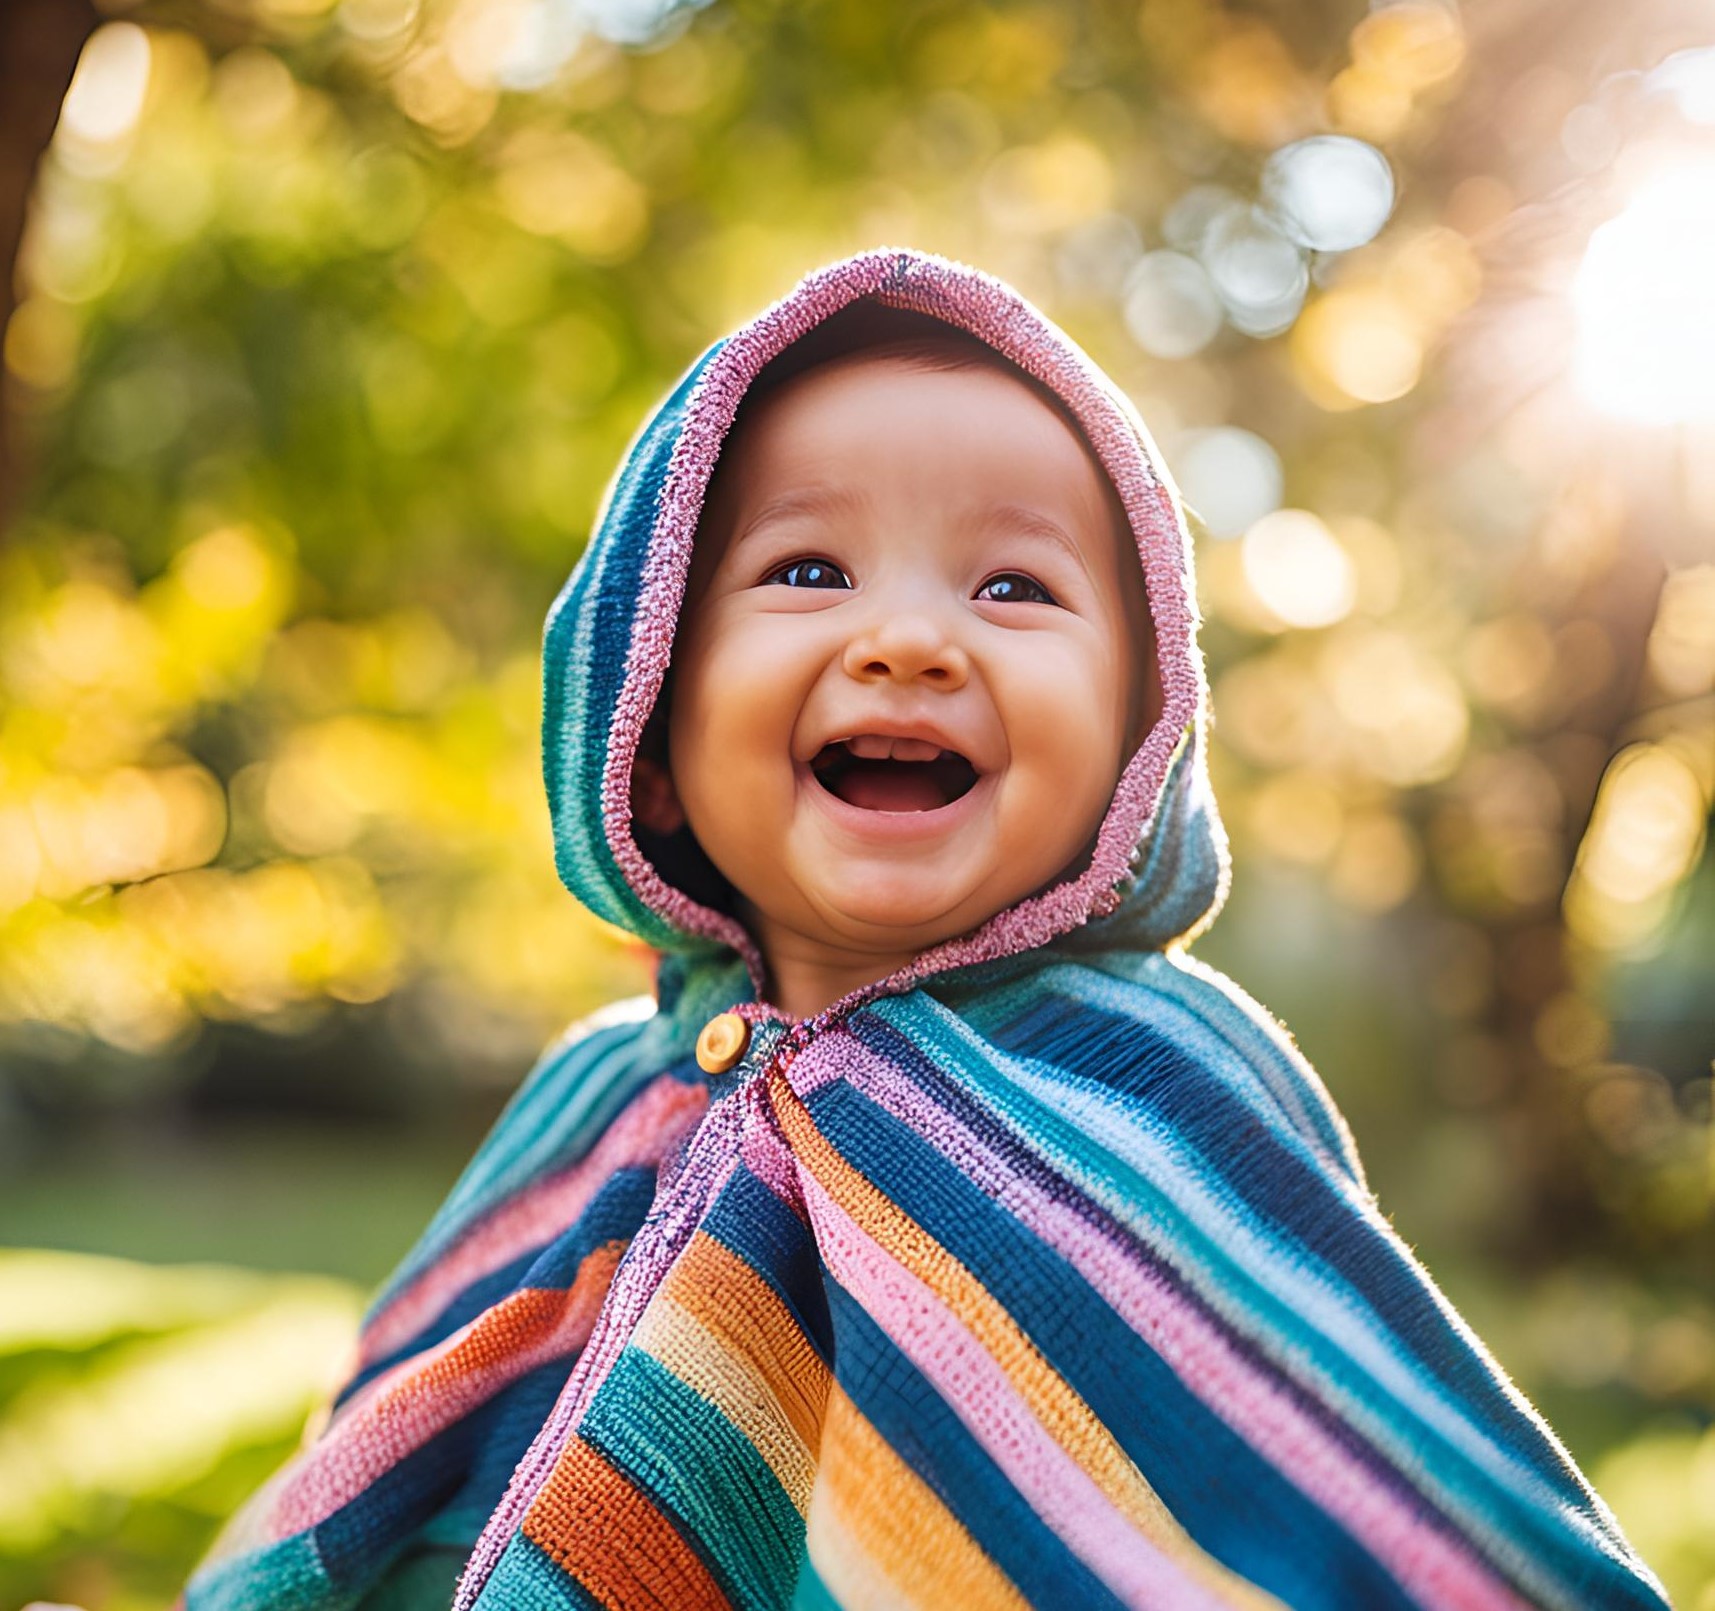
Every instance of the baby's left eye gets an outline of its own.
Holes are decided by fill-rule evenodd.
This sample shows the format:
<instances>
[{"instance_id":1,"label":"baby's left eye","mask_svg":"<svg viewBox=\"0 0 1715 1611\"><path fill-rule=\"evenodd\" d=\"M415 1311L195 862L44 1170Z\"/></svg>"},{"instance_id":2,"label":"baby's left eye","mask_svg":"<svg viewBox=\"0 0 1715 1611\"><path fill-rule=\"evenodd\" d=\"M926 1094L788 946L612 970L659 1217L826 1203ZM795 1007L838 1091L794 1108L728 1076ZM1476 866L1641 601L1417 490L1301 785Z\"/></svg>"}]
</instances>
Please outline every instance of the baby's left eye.
<instances>
[{"instance_id":1,"label":"baby's left eye","mask_svg":"<svg viewBox=\"0 0 1715 1611\"><path fill-rule=\"evenodd\" d=\"M779 567L765 578L763 582L797 588L827 589L832 588L849 588L851 584L839 568L821 559L808 558L794 561Z\"/></svg>"},{"instance_id":2,"label":"baby's left eye","mask_svg":"<svg viewBox=\"0 0 1715 1611\"><path fill-rule=\"evenodd\" d=\"M1057 602L1042 585L1022 573L1003 573L989 579L978 591L974 597L995 602L1032 602L1052 604Z\"/></svg>"}]
</instances>

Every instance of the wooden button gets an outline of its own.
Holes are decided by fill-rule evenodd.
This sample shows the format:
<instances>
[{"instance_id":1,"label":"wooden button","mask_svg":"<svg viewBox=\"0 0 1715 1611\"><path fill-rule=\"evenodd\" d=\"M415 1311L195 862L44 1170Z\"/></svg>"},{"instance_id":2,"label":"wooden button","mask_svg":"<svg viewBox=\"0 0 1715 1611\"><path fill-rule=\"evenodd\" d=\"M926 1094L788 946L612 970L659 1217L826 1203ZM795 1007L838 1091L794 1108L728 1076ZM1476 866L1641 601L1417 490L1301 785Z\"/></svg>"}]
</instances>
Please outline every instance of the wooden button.
<instances>
[{"instance_id":1,"label":"wooden button","mask_svg":"<svg viewBox=\"0 0 1715 1611\"><path fill-rule=\"evenodd\" d=\"M711 1019L700 1032L696 1044L696 1057L699 1065L707 1074L721 1073L733 1067L744 1055L750 1039L750 1026L737 1012L726 1011Z\"/></svg>"}]
</instances>

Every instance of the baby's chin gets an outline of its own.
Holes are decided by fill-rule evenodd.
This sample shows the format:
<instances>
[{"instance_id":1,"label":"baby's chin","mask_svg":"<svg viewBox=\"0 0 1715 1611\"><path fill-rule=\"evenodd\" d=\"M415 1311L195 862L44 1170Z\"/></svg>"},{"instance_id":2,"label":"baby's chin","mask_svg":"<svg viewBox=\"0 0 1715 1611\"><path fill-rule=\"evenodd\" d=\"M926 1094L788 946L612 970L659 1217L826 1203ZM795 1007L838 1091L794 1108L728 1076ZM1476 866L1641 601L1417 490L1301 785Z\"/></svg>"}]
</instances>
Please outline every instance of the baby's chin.
<instances>
[{"instance_id":1,"label":"baby's chin","mask_svg":"<svg viewBox=\"0 0 1715 1611\"><path fill-rule=\"evenodd\" d=\"M811 917L801 927L833 946L872 946L879 951L923 950L977 928L1018 899L989 880L939 878L921 868L868 865L843 870L844 876L799 887Z\"/></svg>"}]
</instances>

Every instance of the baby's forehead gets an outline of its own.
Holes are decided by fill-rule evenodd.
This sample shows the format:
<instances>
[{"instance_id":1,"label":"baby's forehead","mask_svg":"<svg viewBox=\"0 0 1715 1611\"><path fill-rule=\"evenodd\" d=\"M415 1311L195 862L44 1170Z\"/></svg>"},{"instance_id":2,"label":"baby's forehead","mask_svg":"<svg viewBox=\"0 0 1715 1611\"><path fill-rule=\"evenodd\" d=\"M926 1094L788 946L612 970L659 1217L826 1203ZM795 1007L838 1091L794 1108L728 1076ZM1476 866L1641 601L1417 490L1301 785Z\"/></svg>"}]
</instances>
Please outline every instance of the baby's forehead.
<instances>
[{"instance_id":1,"label":"baby's forehead","mask_svg":"<svg viewBox=\"0 0 1715 1611\"><path fill-rule=\"evenodd\" d=\"M746 396L722 445L707 493L700 537L723 544L741 507L747 526L784 505L803 515L860 513L869 491L905 463L916 468L928 492L961 494L976 519L991 506L1003 516L1028 517L1035 498L1044 494L1062 508L1077 508L1079 536L1102 527L1131 566L1138 564L1135 534L1113 482L1071 411L1055 393L976 339L947 327L946 336L874 344L838 354L769 382L766 369Z\"/></svg>"},{"instance_id":2,"label":"baby's forehead","mask_svg":"<svg viewBox=\"0 0 1715 1611\"><path fill-rule=\"evenodd\" d=\"M727 442L741 440L749 420L767 407L768 399L799 379L820 373L824 377L856 369L873 374L875 365L887 364L889 382L904 386L911 376L930 377L919 384L931 385L936 374L975 374L991 380L1001 376L1032 395L1088 448L1087 439L1065 400L1053 389L976 334L939 317L918 310L891 306L862 296L828 316L766 361L747 387Z\"/></svg>"},{"instance_id":3,"label":"baby's forehead","mask_svg":"<svg viewBox=\"0 0 1715 1611\"><path fill-rule=\"evenodd\" d=\"M965 411L1018 413L1020 407L1045 419L1052 418L1080 448L1090 466L1104 483L1108 478L1075 416L1056 392L980 341L948 327L944 335L924 335L905 340L881 342L837 353L814 364L795 367L774 378L766 367L747 391L722 450L723 459L754 432L759 416L777 420L796 406L801 410L813 400L825 400L829 391L868 392L872 400L878 393L945 408L950 392Z\"/></svg>"}]
</instances>

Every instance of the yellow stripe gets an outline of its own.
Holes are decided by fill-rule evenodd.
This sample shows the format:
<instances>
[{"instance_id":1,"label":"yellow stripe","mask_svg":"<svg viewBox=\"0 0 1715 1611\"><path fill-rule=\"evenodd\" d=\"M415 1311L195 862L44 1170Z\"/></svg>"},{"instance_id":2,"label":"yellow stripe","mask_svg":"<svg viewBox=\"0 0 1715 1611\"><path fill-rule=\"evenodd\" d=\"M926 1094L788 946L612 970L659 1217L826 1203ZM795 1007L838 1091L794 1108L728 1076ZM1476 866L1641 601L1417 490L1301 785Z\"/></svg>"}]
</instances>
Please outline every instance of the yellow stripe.
<instances>
[{"instance_id":1,"label":"yellow stripe","mask_svg":"<svg viewBox=\"0 0 1715 1611\"><path fill-rule=\"evenodd\" d=\"M808 1552L816 1570L845 1611L901 1611L904 1607L956 1608L960 1611L1021 1611L1028 1603L927 1485L898 1456L836 1385L829 1395L820 1470L807 1529Z\"/></svg>"},{"instance_id":2,"label":"yellow stripe","mask_svg":"<svg viewBox=\"0 0 1715 1611\"><path fill-rule=\"evenodd\" d=\"M1195 1580L1233 1606L1252 1611L1281 1611L1281 1602L1212 1559L1193 1542L1101 1420L1061 1376L1052 1369L1026 1333L968 1269L837 1152L781 1074L769 1079L774 1108L795 1154L853 1221L894 1259L924 1282L997 1363L1025 1404L1049 1434L1090 1477L1131 1526Z\"/></svg>"},{"instance_id":3,"label":"yellow stripe","mask_svg":"<svg viewBox=\"0 0 1715 1611\"><path fill-rule=\"evenodd\" d=\"M635 1331L631 1345L645 1351L721 1412L767 1462L800 1514L807 1514L816 1466L816 1454L795 1431L774 1392L748 1358L730 1353L693 1315L658 1292Z\"/></svg>"},{"instance_id":4,"label":"yellow stripe","mask_svg":"<svg viewBox=\"0 0 1715 1611\"><path fill-rule=\"evenodd\" d=\"M828 1369L775 1289L742 1257L705 1232L698 1232L663 1284L669 1298L691 1314L730 1351L750 1359L768 1383L802 1441L813 1449L818 1442Z\"/></svg>"}]
</instances>

